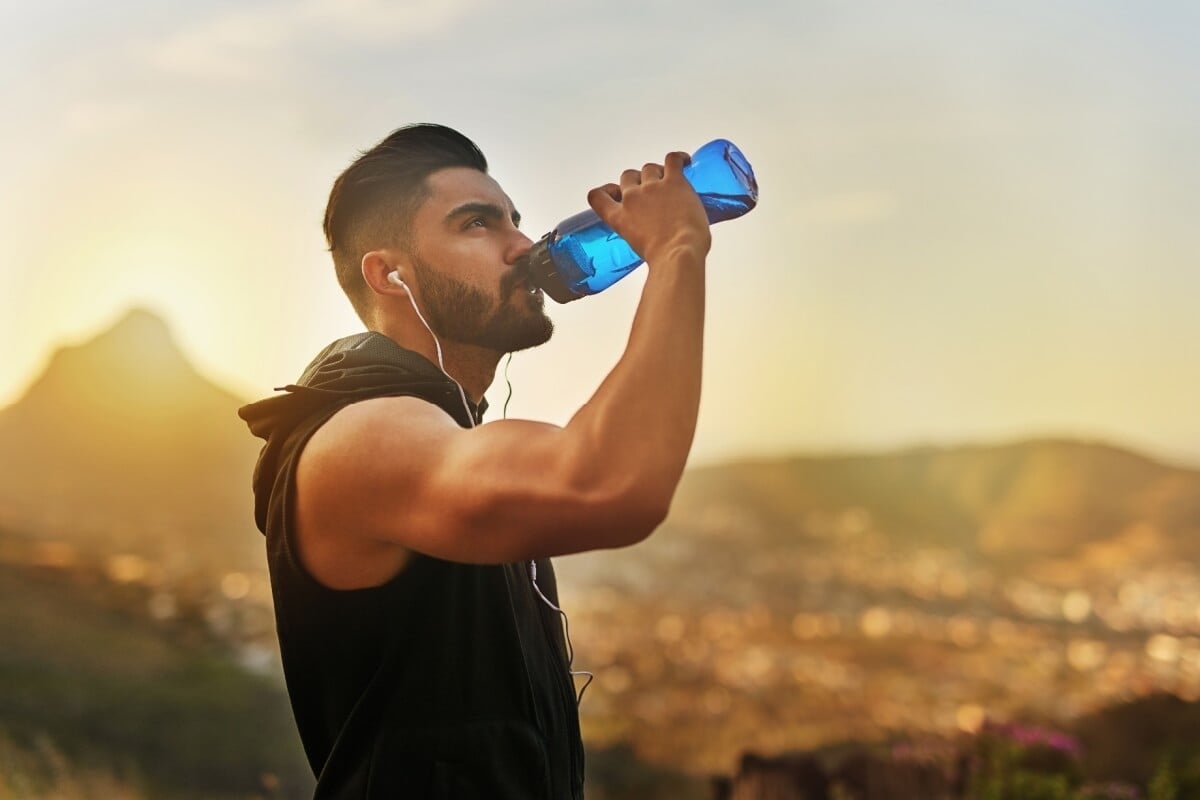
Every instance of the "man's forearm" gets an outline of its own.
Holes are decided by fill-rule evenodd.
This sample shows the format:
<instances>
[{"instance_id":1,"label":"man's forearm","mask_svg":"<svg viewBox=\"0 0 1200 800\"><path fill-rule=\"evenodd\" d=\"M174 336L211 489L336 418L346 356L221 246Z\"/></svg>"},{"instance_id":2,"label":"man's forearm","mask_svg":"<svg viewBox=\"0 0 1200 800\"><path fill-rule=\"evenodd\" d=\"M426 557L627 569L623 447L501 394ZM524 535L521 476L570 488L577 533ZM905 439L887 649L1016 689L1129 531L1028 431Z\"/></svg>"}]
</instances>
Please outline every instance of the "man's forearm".
<instances>
[{"instance_id":1,"label":"man's forearm","mask_svg":"<svg viewBox=\"0 0 1200 800\"><path fill-rule=\"evenodd\" d=\"M591 398L570 421L565 429L583 443L579 452L588 463L588 480L610 484L614 492L628 493L631 502L644 504L665 514L686 463L695 432L701 385L705 292L704 256L683 250L650 268L624 354Z\"/></svg>"}]
</instances>

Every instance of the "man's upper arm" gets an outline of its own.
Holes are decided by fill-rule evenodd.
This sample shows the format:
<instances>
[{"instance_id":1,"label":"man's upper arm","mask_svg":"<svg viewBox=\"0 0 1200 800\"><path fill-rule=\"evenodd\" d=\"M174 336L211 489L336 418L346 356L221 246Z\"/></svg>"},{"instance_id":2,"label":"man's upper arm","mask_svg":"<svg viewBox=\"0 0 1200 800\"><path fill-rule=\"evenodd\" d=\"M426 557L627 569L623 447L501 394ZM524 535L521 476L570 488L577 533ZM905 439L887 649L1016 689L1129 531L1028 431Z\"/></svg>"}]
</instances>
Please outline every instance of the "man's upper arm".
<instances>
[{"instance_id":1,"label":"man's upper arm","mask_svg":"<svg viewBox=\"0 0 1200 800\"><path fill-rule=\"evenodd\" d=\"M563 427L521 420L503 420L463 430L442 409L412 396L364 400L339 411L312 436L300 457L297 478L297 516L310 537L336 537L348 545L390 542L430 556L461 562L499 563L630 544L649 534L661 517L653 510L641 507L636 487L622 486L620 476L603 476L602 465L584 464L580 447Z\"/></svg>"}]
</instances>

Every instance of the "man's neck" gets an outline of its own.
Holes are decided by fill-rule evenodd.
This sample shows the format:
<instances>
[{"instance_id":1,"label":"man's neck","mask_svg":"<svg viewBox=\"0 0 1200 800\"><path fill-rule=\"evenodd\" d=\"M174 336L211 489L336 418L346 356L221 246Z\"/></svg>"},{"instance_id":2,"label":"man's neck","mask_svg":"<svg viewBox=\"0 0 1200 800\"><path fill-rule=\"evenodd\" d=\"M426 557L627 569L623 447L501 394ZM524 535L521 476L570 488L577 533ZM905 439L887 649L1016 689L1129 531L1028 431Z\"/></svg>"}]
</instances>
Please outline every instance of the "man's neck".
<instances>
[{"instance_id":1,"label":"man's neck","mask_svg":"<svg viewBox=\"0 0 1200 800\"><path fill-rule=\"evenodd\" d=\"M497 365L502 354L491 349L470 345L463 345L451 342L442 342L442 352L445 371L460 384L470 400L477 405L493 381ZM434 351L432 360L436 365L436 351Z\"/></svg>"},{"instance_id":2,"label":"man's neck","mask_svg":"<svg viewBox=\"0 0 1200 800\"><path fill-rule=\"evenodd\" d=\"M445 372L461 385L468 398L477 405L494 379L495 371L502 354L492 349L449 341L441 341L442 357ZM374 328L380 333L390 338L403 348L419 353L436 366L438 363L437 350L430 334L424 327L407 329L402 326L385 324Z\"/></svg>"}]
</instances>

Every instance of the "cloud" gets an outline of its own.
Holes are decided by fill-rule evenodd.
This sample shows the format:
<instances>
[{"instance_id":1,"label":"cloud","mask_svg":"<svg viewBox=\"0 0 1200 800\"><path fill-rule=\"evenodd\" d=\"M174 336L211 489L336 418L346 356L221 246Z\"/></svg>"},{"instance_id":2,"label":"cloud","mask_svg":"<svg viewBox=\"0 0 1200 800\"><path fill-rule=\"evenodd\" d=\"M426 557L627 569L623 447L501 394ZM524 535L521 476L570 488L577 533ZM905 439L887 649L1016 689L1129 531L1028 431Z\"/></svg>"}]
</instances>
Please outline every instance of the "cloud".
<instances>
[{"instance_id":1,"label":"cloud","mask_svg":"<svg viewBox=\"0 0 1200 800\"><path fill-rule=\"evenodd\" d=\"M395 4L382 0L306 0L302 2L275 2L228 11L148 46L144 57L159 69L215 81L253 81L278 74L291 51L310 41L368 45L399 44L447 30L467 13L490 0L415 0Z\"/></svg>"}]
</instances>

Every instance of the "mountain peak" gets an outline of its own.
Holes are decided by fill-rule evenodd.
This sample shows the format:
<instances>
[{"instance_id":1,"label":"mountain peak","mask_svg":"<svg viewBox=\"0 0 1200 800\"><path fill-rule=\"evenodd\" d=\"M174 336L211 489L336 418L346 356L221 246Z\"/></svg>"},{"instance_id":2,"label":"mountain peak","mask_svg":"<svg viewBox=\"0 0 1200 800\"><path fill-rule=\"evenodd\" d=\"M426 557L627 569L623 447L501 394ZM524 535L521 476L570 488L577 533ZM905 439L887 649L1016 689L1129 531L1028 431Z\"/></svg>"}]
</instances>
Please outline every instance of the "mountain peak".
<instances>
[{"instance_id":1,"label":"mountain peak","mask_svg":"<svg viewBox=\"0 0 1200 800\"><path fill-rule=\"evenodd\" d=\"M32 419L47 416L61 420L69 417L102 428L154 430L154 422L177 424L200 405L225 407L236 404L236 399L198 374L178 346L164 318L145 307L134 307L118 318L116 322L87 341L58 348L52 356L46 368L22 398L4 415L9 423L29 417L24 424L32 424Z\"/></svg>"},{"instance_id":2,"label":"mountain peak","mask_svg":"<svg viewBox=\"0 0 1200 800\"><path fill-rule=\"evenodd\" d=\"M162 316L148 308L140 306L134 306L118 319L103 335L119 334L124 335L154 336L164 338L172 338L168 325Z\"/></svg>"},{"instance_id":3,"label":"mountain peak","mask_svg":"<svg viewBox=\"0 0 1200 800\"><path fill-rule=\"evenodd\" d=\"M198 544L192 534L207 531L211 521L236 508L246 524L229 528L248 532L250 515L246 488L258 445L235 413L242 401L196 372L175 341L163 317L145 308L132 308L91 338L58 348L22 397L0 415L0 508L23 525L41 525L52 509L69 509L81 530L56 533L101 547L141 549L162 559L240 551L259 537L221 537L219 545Z\"/></svg>"},{"instance_id":4,"label":"mountain peak","mask_svg":"<svg viewBox=\"0 0 1200 800\"><path fill-rule=\"evenodd\" d=\"M165 362L177 367L186 366L186 359L178 348L168 325L161 316L144 307L134 307L128 311L111 326L82 344L62 349L60 353L71 351L88 354L90 358L99 358L104 361L115 360L126 364L132 359L150 358L160 368Z\"/></svg>"}]
</instances>

